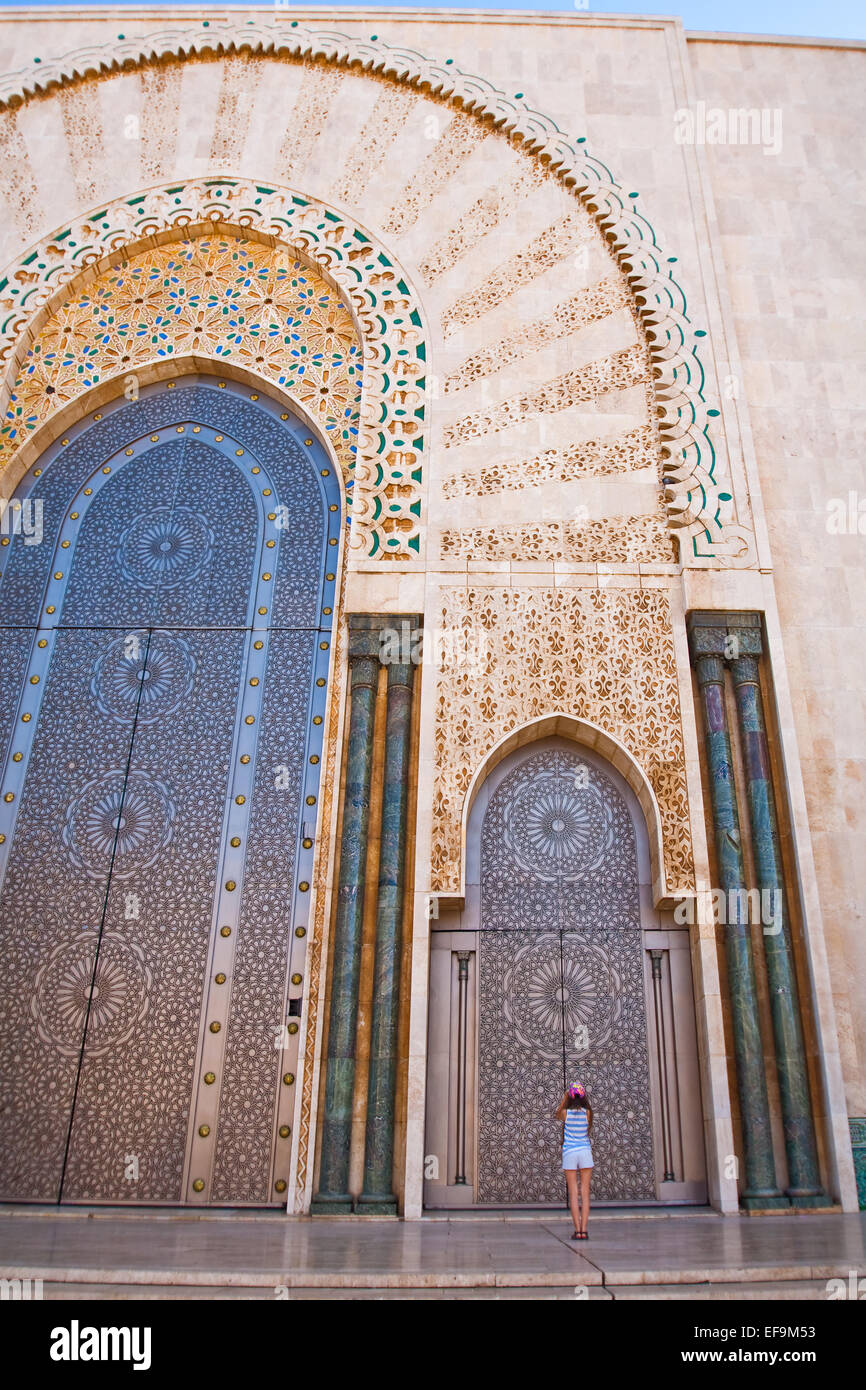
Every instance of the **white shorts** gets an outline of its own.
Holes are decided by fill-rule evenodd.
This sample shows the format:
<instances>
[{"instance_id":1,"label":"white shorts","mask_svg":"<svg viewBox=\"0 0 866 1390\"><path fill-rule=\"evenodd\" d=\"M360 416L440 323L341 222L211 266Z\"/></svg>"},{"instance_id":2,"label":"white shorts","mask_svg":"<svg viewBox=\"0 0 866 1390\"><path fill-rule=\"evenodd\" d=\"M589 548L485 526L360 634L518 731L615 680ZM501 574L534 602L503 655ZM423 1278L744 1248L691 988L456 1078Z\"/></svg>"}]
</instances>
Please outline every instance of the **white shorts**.
<instances>
[{"instance_id":1,"label":"white shorts","mask_svg":"<svg viewBox=\"0 0 866 1390\"><path fill-rule=\"evenodd\" d=\"M562 1158L562 1170L592 1169L594 1165L591 1148L588 1146L570 1149L563 1149Z\"/></svg>"}]
</instances>

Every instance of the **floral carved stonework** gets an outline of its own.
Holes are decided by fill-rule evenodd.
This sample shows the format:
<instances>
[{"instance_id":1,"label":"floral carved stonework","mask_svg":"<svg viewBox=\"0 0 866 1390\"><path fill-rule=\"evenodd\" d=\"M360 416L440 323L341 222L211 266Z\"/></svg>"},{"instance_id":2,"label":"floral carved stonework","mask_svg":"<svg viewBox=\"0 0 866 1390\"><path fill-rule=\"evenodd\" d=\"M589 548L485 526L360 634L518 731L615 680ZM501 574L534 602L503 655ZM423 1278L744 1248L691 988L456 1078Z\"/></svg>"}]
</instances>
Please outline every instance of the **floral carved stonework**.
<instances>
[{"instance_id":1,"label":"floral carved stonework","mask_svg":"<svg viewBox=\"0 0 866 1390\"><path fill-rule=\"evenodd\" d=\"M442 649L459 655L444 662L437 690L432 884L433 892L459 893L461 820L464 802L474 775L492 749L512 730L544 716L566 713L590 722L616 738L642 767L655 793L662 821L664 864L669 891L694 884L680 701L669 600L664 591L637 589L572 589L444 588L440 613L443 632L451 636Z\"/></svg>"},{"instance_id":2,"label":"floral carved stonework","mask_svg":"<svg viewBox=\"0 0 866 1390\"><path fill-rule=\"evenodd\" d=\"M351 507L351 545L355 555L397 559L419 555L421 487L427 442L427 351L420 305L401 267L367 232L326 206L285 190L222 177L150 190L79 219L29 250L0 282L0 361L6 369L0 463L2 469L59 407L109 377L123 378L143 365L193 355L242 367L283 388L321 428L341 463ZM178 242L152 246L155 234L176 231Z\"/></svg>"},{"instance_id":3,"label":"floral carved stonework","mask_svg":"<svg viewBox=\"0 0 866 1390\"><path fill-rule=\"evenodd\" d=\"M352 318L336 292L308 267L273 253L272 249L241 237L201 238L143 253L93 279L46 321L29 349L14 387L0 437L0 461L54 411L110 375L131 373L155 358L171 359L195 353L252 368L296 397L326 432L347 473L354 465L361 386L361 351Z\"/></svg>"}]
</instances>

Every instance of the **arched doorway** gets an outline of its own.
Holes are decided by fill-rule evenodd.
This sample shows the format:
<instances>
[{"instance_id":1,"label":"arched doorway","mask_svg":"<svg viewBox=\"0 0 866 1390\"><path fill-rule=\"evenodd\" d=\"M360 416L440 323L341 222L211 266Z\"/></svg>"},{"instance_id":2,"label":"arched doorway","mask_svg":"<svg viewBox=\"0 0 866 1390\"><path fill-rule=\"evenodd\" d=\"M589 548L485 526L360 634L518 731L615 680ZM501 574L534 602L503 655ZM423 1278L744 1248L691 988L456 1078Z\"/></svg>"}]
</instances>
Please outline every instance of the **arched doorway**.
<instances>
[{"instance_id":1,"label":"arched doorway","mask_svg":"<svg viewBox=\"0 0 866 1390\"><path fill-rule=\"evenodd\" d=\"M560 1128L552 1114L568 1082L583 1079L594 1105L595 1199L615 1203L705 1200L706 1192L688 934L653 910L647 832L635 795L616 770L597 754L560 737L522 746L494 767L475 799L468 822L465 908L459 917L445 915L432 923L429 1081L426 1152L438 1159L425 1187L429 1206L561 1206L564 1187L559 1161Z\"/></svg>"},{"instance_id":2,"label":"arched doorway","mask_svg":"<svg viewBox=\"0 0 866 1390\"><path fill-rule=\"evenodd\" d=\"M281 1205L289 1176L300 1004L341 523L340 485L324 448L282 404L224 378L188 377L145 389L137 402L111 401L50 448L22 482L10 511L13 524L0 592L4 777L0 853L0 927L5 965L0 986L0 1191L6 1200ZM27 528L41 515L40 543Z\"/></svg>"}]
</instances>

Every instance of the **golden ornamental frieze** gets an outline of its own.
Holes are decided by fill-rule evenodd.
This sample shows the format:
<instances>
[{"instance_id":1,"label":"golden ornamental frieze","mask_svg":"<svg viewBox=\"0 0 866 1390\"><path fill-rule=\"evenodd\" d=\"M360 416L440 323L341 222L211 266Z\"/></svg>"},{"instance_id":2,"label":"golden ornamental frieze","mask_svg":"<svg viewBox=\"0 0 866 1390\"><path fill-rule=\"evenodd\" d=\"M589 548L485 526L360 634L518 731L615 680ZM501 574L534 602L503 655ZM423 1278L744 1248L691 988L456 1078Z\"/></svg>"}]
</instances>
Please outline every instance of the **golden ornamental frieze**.
<instances>
[{"instance_id":1,"label":"golden ornamental frieze","mask_svg":"<svg viewBox=\"0 0 866 1390\"><path fill-rule=\"evenodd\" d=\"M434 61L410 49L388 45L374 35L367 39L309 27L296 20L255 18L204 20L194 27L169 25L146 36L133 36L47 60L0 80L0 108L13 108L34 96L97 76L151 66L172 58L213 60L238 53L290 62L310 61L359 70L414 89L430 99L448 103L497 131L538 160L547 173L573 192L592 216L625 277L637 311L651 360L658 425L661 438L668 523L678 542L681 563L696 567L754 566L755 544L745 497L739 512L716 454L710 419L720 411L708 408L703 393L704 374L697 345L706 332L693 326L685 295L671 271L674 258L664 255L651 225L636 207L636 195L618 186L606 165L588 153L583 136L571 141L550 118L532 108L520 94L509 96L481 77L463 72L449 59ZM395 528L413 529L408 488L403 497L395 497ZM386 542L399 555L409 543L393 533Z\"/></svg>"},{"instance_id":2,"label":"golden ornamental frieze","mask_svg":"<svg viewBox=\"0 0 866 1390\"><path fill-rule=\"evenodd\" d=\"M495 746L513 730L544 717L566 713L611 734L640 765L654 792L661 817L665 879L670 893L689 892L694 881L679 685L669 600L665 591L654 589L525 588L483 587L444 587L440 610L442 660L436 695L431 891L443 894L460 893L461 826L465 799L478 769Z\"/></svg>"},{"instance_id":3,"label":"golden ornamental frieze","mask_svg":"<svg viewBox=\"0 0 866 1390\"><path fill-rule=\"evenodd\" d=\"M138 319L145 327L131 355L118 350L117 334L96 331L85 342L82 338L91 307L81 303L94 293L116 293L120 266L128 267L137 256L152 257L157 282L166 257L192 255L192 273L201 259L188 249L198 238L221 239L227 247L210 267L216 279L230 271L242 236L244 254L254 262L259 283L237 287L238 323L182 322L184 333L202 329L200 356L207 356L207 335L217 336L213 358L228 370L233 359L279 385L304 338L330 361L311 368L308 384L285 388L311 418L321 421L343 466L351 508L351 543L355 556L396 560L417 558L420 551L422 478L428 440L427 337L419 301L399 263L367 231L326 205L286 189L226 177L160 186L95 210L32 247L0 277L0 363L4 365L3 403L5 457L18 452L64 402L112 375L119 377L139 366L183 354L175 333L179 318L174 287L147 281ZM251 309L267 308L274 327L276 306L259 305L261 285L273 271L273 287L300 262L312 268L333 302L314 308L297 344L263 338ZM44 330L57 346L66 326L79 346L78 362L57 381L40 377L41 397L27 395L26 375L33 376L34 351ZM335 360L350 353L349 327L359 349L357 362Z\"/></svg>"}]
</instances>

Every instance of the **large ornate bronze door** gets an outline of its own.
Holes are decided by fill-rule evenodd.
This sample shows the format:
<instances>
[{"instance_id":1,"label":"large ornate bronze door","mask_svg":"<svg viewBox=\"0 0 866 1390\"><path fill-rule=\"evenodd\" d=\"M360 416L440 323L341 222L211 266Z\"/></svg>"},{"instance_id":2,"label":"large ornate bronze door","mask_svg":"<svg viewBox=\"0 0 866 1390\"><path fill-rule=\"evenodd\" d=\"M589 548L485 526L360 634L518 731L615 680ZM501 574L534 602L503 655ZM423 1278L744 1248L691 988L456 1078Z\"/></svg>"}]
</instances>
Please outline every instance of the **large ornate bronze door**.
<instances>
[{"instance_id":1,"label":"large ornate bronze door","mask_svg":"<svg viewBox=\"0 0 866 1390\"><path fill-rule=\"evenodd\" d=\"M542 751L519 764L496 789L485 815L481 843L481 914L478 950L479 1029L478 1050L478 1201L486 1203L561 1202L563 1183L552 1113L568 1081L581 1079L598 1106L592 1141L598 1166L597 1198L655 1198L643 953L634 826L622 797L610 778L575 753Z\"/></svg>"},{"instance_id":2,"label":"large ornate bronze door","mask_svg":"<svg viewBox=\"0 0 866 1390\"><path fill-rule=\"evenodd\" d=\"M256 393L215 380L187 379L97 412L48 453L21 486L20 501L43 507L42 543L15 534L6 553L0 598L5 763L0 852L0 920L4 965L0 983L0 1195L7 1200L42 1200L280 1204L288 1179L305 937L340 521L339 488L324 452L296 419Z\"/></svg>"}]
</instances>

